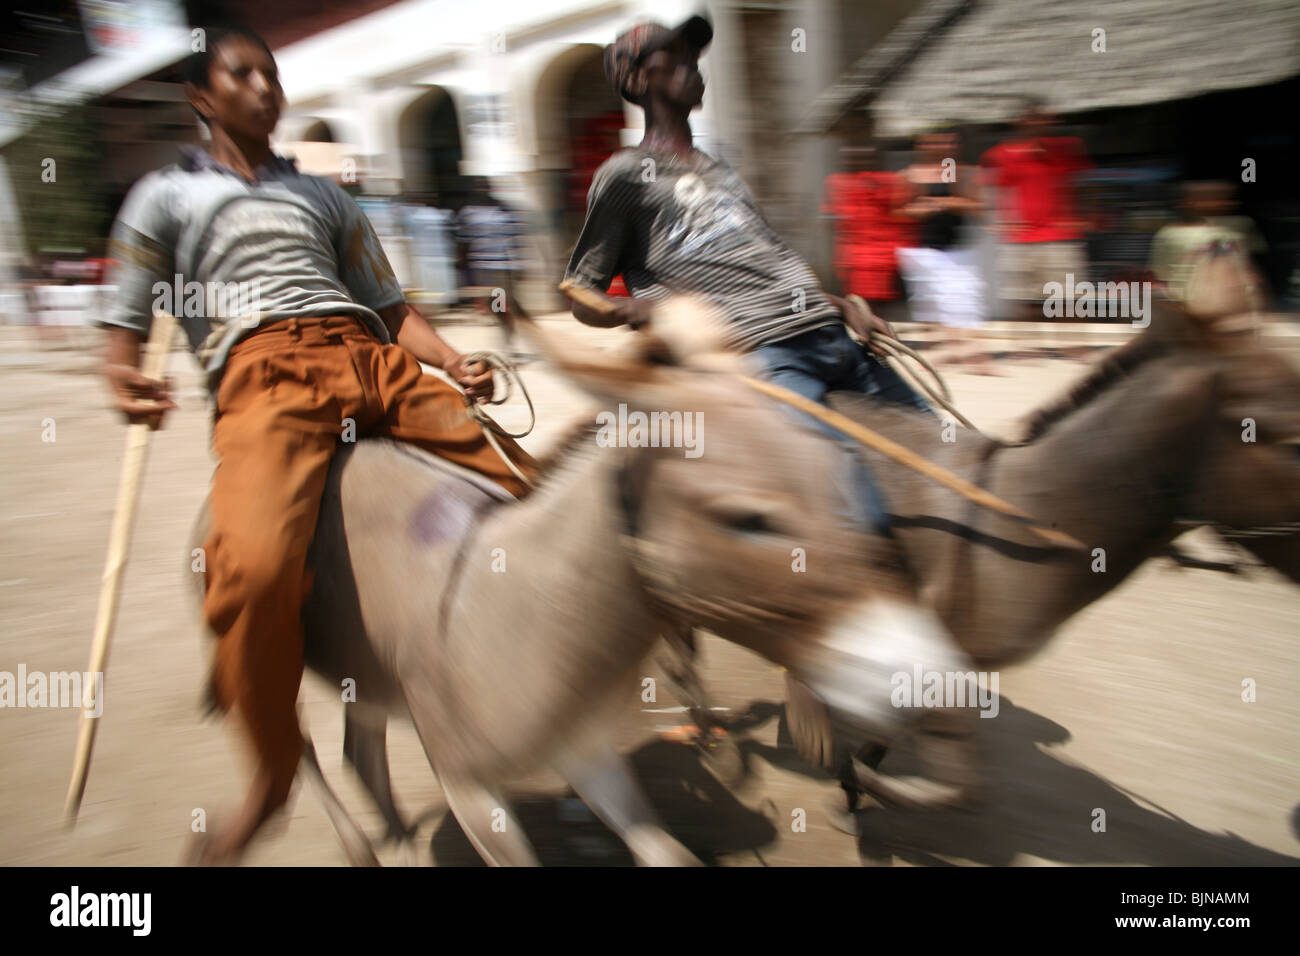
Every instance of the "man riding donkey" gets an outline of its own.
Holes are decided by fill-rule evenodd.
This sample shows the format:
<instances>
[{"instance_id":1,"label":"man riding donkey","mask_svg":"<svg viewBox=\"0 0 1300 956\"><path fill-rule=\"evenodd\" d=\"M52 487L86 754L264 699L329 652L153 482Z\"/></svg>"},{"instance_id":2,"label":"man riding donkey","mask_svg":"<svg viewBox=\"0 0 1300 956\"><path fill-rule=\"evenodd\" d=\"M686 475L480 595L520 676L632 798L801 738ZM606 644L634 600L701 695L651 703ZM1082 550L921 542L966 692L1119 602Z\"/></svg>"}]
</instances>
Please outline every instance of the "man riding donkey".
<instances>
[{"instance_id":1,"label":"man riding donkey","mask_svg":"<svg viewBox=\"0 0 1300 956\"><path fill-rule=\"evenodd\" d=\"M764 378L819 403L833 390L848 390L927 410L928 406L890 366L848 335L846 323L865 341L877 330L889 333L889 326L872 313L824 291L810 265L770 228L745 184L729 166L693 147L689 115L701 105L705 86L697 60L714 35L709 20L695 15L674 29L648 21L621 34L605 51L605 71L616 92L645 112L645 134L639 146L615 153L596 171L589 194L587 217L566 271L566 288L573 298L572 313L579 321L592 326L640 328L649 322L656 303L673 295L694 295L715 306L727 321L731 347L753 354ZM858 510L845 519L865 523L883 536L891 535L884 504L859 454L845 454L843 479ZM688 623L670 639L687 662L694 656L694 645ZM849 441L838 430L794 411L802 424L816 427L841 443ZM619 273L634 298L614 298L604 294ZM671 676L696 687L689 662ZM692 717L704 727L712 724L707 708L695 706Z\"/></svg>"},{"instance_id":2,"label":"man riding donkey","mask_svg":"<svg viewBox=\"0 0 1300 956\"><path fill-rule=\"evenodd\" d=\"M409 442L488 477L516 496L526 490L467 413L466 400L454 387L422 371L420 361L442 369L475 401L493 394L491 370L467 362L407 303L374 232L354 201L332 181L299 173L292 163L272 153L269 142L284 103L275 60L261 37L236 29L208 32L206 49L188 61L186 95L212 135L208 152L188 149L181 163L149 174L131 189L113 229L119 299L101 323L110 329L107 373L118 407L130 421L158 424L172 403L169 384L144 377L139 370L140 342L148 334L157 285L190 282L253 290L254 312L186 308L182 322L215 398L212 444L219 460L212 482L203 615L217 638L210 687L218 708L236 711L257 758L254 779L242 810L198 849L204 863L233 860L267 819L286 802L304 746L295 706L304 662L300 608L312 585L306 560L332 455L342 440L378 435ZM526 475L536 471L534 461L508 438L497 439Z\"/></svg>"}]
</instances>

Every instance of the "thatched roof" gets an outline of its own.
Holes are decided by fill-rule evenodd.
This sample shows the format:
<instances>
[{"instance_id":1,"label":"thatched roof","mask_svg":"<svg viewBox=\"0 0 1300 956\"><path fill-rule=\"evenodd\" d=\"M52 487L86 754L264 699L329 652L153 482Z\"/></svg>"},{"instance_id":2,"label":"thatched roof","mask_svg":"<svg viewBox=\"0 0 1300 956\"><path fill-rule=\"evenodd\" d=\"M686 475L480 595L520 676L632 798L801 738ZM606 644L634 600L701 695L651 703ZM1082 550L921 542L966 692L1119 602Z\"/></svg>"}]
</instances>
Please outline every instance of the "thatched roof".
<instances>
[{"instance_id":1,"label":"thatched roof","mask_svg":"<svg viewBox=\"0 0 1300 956\"><path fill-rule=\"evenodd\" d=\"M1013 119L1024 95L1037 95L1059 113L1146 104L1189 97L1213 91L1265 85L1300 74L1300 2L1287 0L929 0L812 103L804 130L822 132L835 126L849 111L869 104L875 116L877 136L903 136L939 122L988 123ZM1093 52L1094 29L1104 29L1106 52Z\"/></svg>"}]
</instances>

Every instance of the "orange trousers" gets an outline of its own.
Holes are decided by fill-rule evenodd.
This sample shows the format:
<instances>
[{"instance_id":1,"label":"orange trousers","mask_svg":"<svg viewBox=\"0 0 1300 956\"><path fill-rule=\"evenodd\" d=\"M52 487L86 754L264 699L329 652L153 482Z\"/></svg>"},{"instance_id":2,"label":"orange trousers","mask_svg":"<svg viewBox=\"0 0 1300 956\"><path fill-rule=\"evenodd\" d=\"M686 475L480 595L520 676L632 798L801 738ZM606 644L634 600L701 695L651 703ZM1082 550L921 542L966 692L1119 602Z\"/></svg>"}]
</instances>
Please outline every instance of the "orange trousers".
<instances>
[{"instance_id":1,"label":"orange trousers","mask_svg":"<svg viewBox=\"0 0 1300 956\"><path fill-rule=\"evenodd\" d=\"M386 436L413 444L487 476L518 497L526 491L468 416L463 396L441 379L424 373L415 357L399 346L381 344L355 316L285 320L255 333L232 348L217 394L213 446L219 459L210 494L211 532L205 544L207 567L204 616L218 638L212 676L217 705L240 714L261 766L273 774L277 799L286 798L303 748L296 703L303 667L302 605L312 586L306 563L331 458L351 419L355 437ZM500 441L524 474L535 473L536 462L506 437Z\"/></svg>"}]
</instances>

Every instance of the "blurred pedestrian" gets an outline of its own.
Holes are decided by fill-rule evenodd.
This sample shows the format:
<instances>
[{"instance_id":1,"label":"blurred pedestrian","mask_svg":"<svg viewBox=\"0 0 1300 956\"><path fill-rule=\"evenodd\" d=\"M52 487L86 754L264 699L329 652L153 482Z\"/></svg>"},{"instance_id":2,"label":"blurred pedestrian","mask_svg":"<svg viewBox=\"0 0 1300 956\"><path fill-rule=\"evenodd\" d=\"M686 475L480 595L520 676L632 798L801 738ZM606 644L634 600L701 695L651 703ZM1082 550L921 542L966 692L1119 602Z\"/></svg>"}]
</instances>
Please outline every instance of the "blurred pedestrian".
<instances>
[{"instance_id":1,"label":"blurred pedestrian","mask_svg":"<svg viewBox=\"0 0 1300 956\"><path fill-rule=\"evenodd\" d=\"M477 177L473 183L470 200L461 208L457 218L457 236L472 283L478 290L478 310L493 315L503 331L505 351L513 358L523 360L531 356L515 348L515 329L511 311L522 263L521 242L524 232L522 220L514 210L493 196L487 177Z\"/></svg>"},{"instance_id":2,"label":"blurred pedestrian","mask_svg":"<svg viewBox=\"0 0 1300 956\"><path fill-rule=\"evenodd\" d=\"M972 171L959 166L960 136L954 131L930 131L916 138L916 159L901 174L910 191L909 199L897 209L898 215L915 223L910 244L898 250L898 258L908 287L912 319L946 326L954 340L972 345L971 353L958 360L972 362L980 374L994 374L975 332L985 320L984 282L979 265L978 248L965 244L965 229L982 207Z\"/></svg>"},{"instance_id":3,"label":"blurred pedestrian","mask_svg":"<svg viewBox=\"0 0 1300 956\"><path fill-rule=\"evenodd\" d=\"M1186 291L1186 285L1200 258L1215 245L1236 246L1259 266L1267 245L1250 217L1235 214L1237 207L1233 185L1225 181L1201 181L1183 183L1179 207L1180 220L1163 227L1157 232L1152 246L1151 269L1165 295L1180 300Z\"/></svg>"},{"instance_id":4,"label":"blurred pedestrian","mask_svg":"<svg viewBox=\"0 0 1300 956\"><path fill-rule=\"evenodd\" d=\"M908 197L908 186L898 173L876 169L878 151L872 146L854 146L841 149L841 171L830 175L826 180L822 214L835 223L834 263L842 294L858 295L869 301L878 314L890 319L891 306L902 301L897 249L907 243L913 224L896 213Z\"/></svg>"},{"instance_id":5,"label":"blurred pedestrian","mask_svg":"<svg viewBox=\"0 0 1300 956\"><path fill-rule=\"evenodd\" d=\"M1056 120L1039 98L1028 98L1018 120L1014 136L987 151L980 162L987 172L987 182L1000 190L998 270L1000 298L1020 302L1022 318L1043 318L1044 285L1049 282L1067 283L1067 273L1082 282L1087 268L1083 221L1077 212L1075 177L1093 165L1078 137L1051 136Z\"/></svg>"},{"instance_id":6,"label":"blurred pedestrian","mask_svg":"<svg viewBox=\"0 0 1300 956\"><path fill-rule=\"evenodd\" d=\"M410 197L400 205L399 213L411 247L411 259L414 284L421 291L422 300L440 306L454 304L457 296L455 265L454 213L437 207L435 196Z\"/></svg>"}]
</instances>

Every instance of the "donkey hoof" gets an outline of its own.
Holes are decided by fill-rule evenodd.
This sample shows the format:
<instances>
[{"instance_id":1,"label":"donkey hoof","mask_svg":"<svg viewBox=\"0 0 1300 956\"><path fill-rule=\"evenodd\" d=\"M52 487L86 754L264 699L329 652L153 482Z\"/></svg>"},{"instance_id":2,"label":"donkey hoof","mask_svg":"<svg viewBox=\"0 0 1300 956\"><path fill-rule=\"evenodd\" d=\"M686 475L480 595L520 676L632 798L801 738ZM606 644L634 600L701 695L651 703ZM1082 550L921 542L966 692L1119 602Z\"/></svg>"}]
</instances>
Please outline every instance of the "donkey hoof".
<instances>
[{"instance_id":1,"label":"donkey hoof","mask_svg":"<svg viewBox=\"0 0 1300 956\"><path fill-rule=\"evenodd\" d=\"M862 837L867 831L866 816L870 811L866 809L848 809L842 796L838 795L828 800L825 806L827 821L833 829L854 837Z\"/></svg>"}]
</instances>

